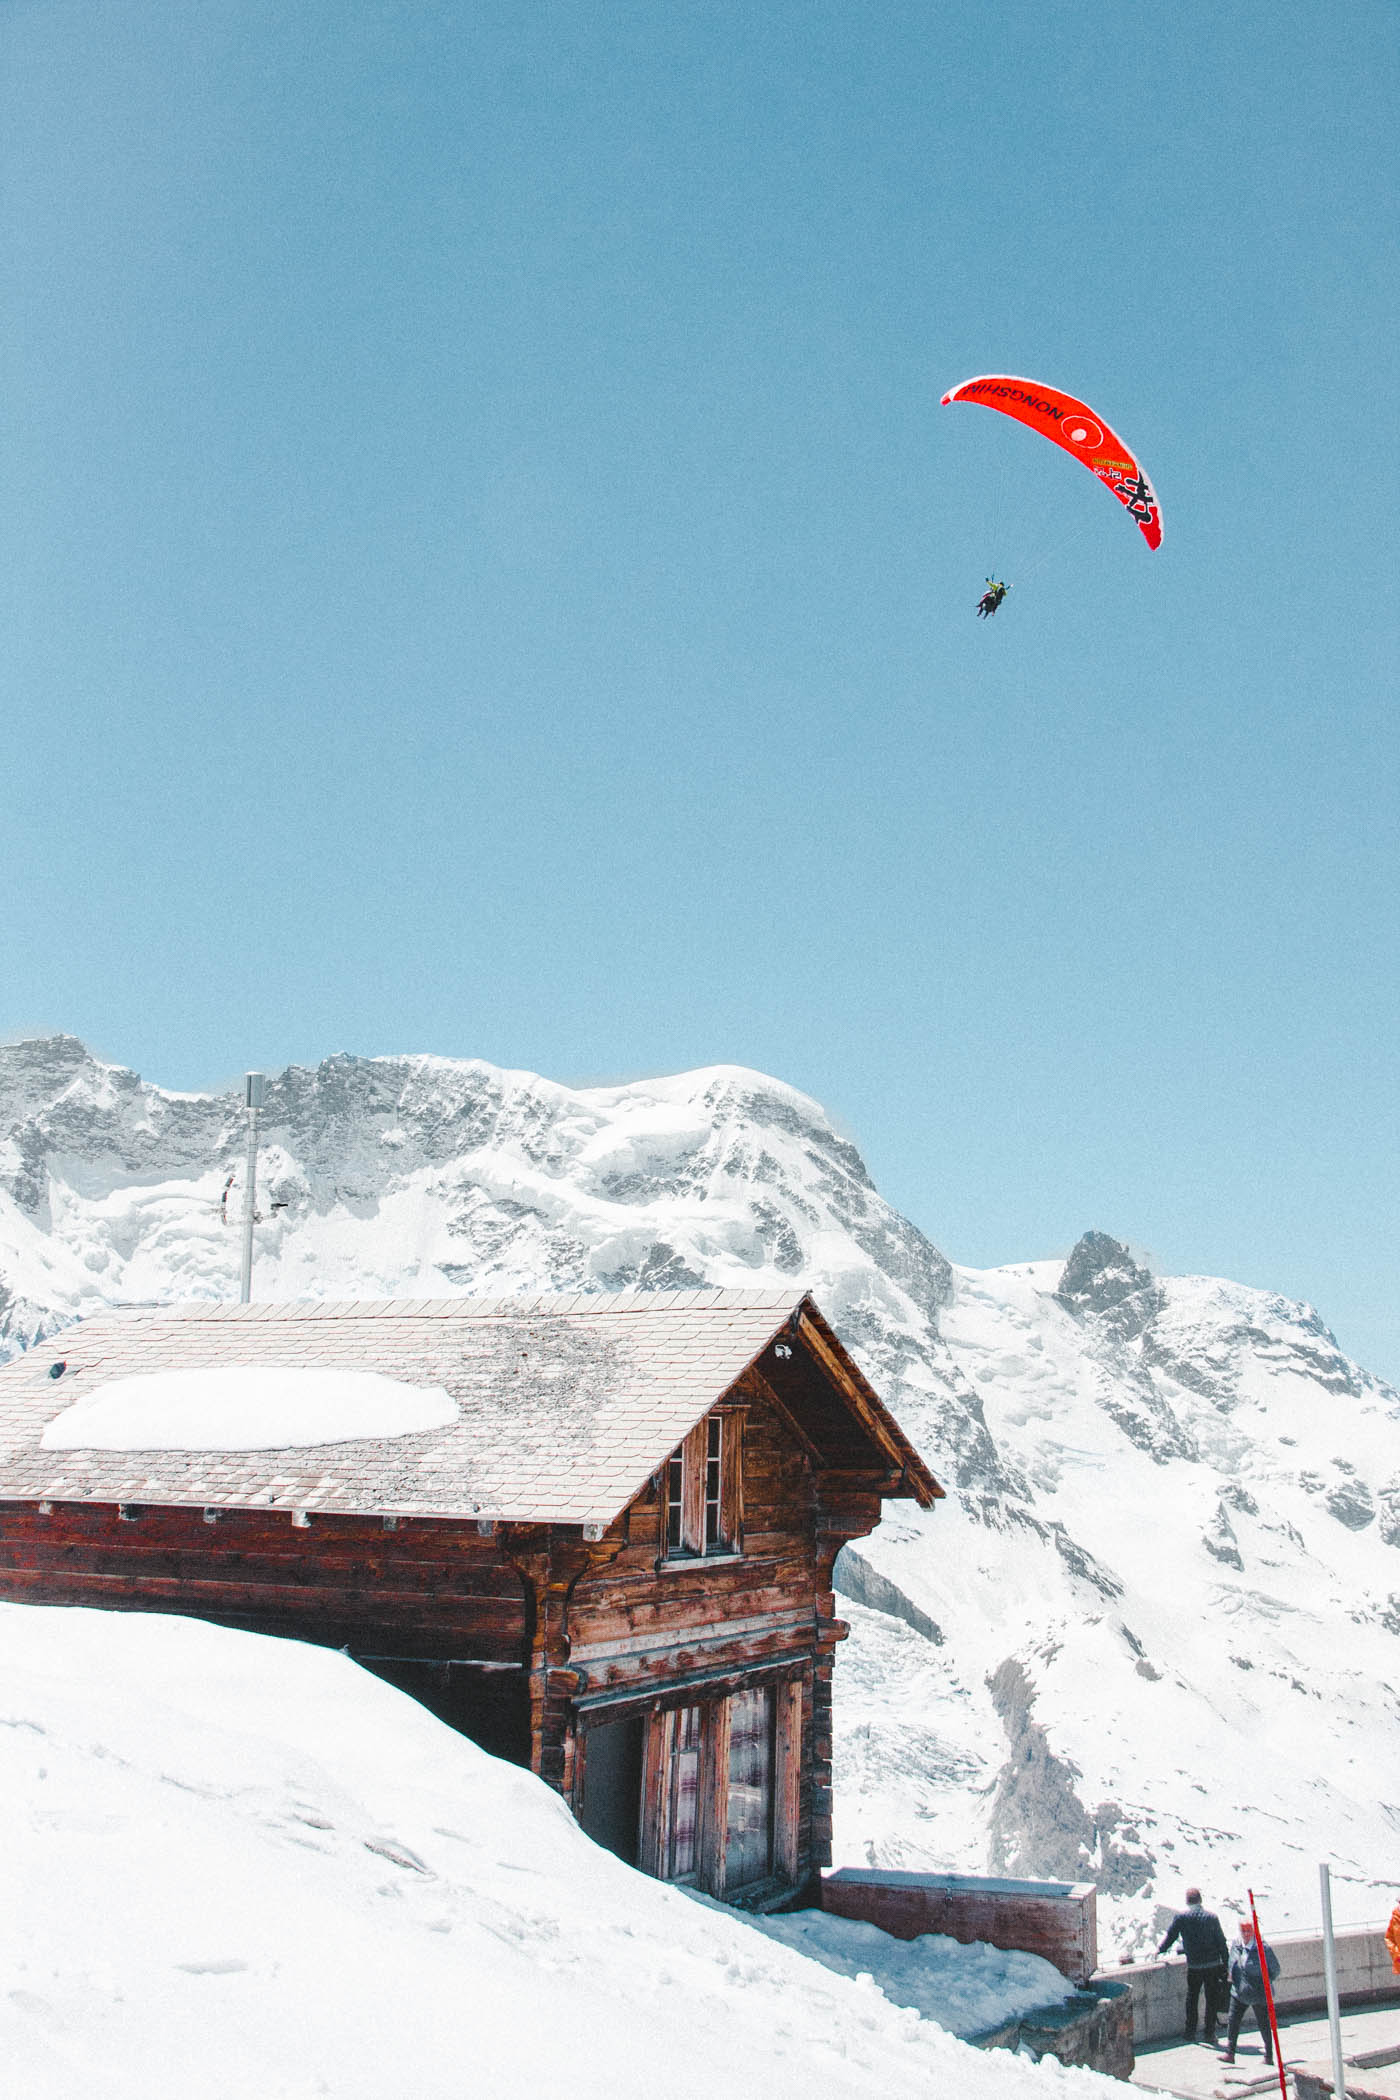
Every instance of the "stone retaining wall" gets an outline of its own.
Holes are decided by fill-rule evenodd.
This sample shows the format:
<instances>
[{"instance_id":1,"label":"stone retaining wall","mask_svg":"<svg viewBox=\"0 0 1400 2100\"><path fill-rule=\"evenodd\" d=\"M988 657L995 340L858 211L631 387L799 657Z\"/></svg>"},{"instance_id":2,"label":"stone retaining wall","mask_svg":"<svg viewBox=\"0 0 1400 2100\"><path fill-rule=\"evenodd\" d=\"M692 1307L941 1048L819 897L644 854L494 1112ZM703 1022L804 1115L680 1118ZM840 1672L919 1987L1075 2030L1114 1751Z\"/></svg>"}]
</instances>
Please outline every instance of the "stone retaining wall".
<instances>
[{"instance_id":1,"label":"stone retaining wall","mask_svg":"<svg viewBox=\"0 0 1400 2100\"><path fill-rule=\"evenodd\" d=\"M1125 2081L1131 2078L1134 2069L1133 2008L1131 1989L1115 1981L1097 1981L1053 2006L1037 2009L1000 2027L969 2038L973 2045L985 2049L1030 2050L1037 2058L1052 2056L1066 2065L1084 2067Z\"/></svg>"}]
</instances>

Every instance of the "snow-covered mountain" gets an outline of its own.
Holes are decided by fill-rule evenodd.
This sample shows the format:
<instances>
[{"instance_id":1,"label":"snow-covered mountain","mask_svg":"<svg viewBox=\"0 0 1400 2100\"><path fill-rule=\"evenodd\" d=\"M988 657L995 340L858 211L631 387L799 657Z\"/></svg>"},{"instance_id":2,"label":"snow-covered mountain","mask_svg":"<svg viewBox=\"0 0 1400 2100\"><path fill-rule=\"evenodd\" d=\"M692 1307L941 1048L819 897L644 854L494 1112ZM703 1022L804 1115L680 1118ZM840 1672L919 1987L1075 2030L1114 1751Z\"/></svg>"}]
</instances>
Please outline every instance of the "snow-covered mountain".
<instances>
[{"instance_id":1,"label":"snow-covered mountain","mask_svg":"<svg viewBox=\"0 0 1400 2100\"><path fill-rule=\"evenodd\" d=\"M1153 1278L1114 1239L1090 1232L1064 1260L980 1272L957 1268L876 1192L857 1153L808 1097L736 1067L582 1091L472 1061L345 1057L270 1080L258 1184L257 1295L406 1295L695 1284L808 1286L949 1488L951 1499L929 1518L900 1509L842 1565L853 1630L838 1671L837 1858L1097 1879L1104 1950L1139 1948L1188 1878L1226 1905L1253 1885L1273 1929L1312 1920L1318 1857L1333 1860L1340 1920L1384 1915L1400 1875L1400 1702L1391 1688L1400 1634L1400 1395L1347 1360L1312 1308L1211 1278ZM0 1048L0 1346L11 1351L100 1305L236 1293L244 1120L237 1098L170 1094L95 1060L71 1037Z\"/></svg>"}]
</instances>

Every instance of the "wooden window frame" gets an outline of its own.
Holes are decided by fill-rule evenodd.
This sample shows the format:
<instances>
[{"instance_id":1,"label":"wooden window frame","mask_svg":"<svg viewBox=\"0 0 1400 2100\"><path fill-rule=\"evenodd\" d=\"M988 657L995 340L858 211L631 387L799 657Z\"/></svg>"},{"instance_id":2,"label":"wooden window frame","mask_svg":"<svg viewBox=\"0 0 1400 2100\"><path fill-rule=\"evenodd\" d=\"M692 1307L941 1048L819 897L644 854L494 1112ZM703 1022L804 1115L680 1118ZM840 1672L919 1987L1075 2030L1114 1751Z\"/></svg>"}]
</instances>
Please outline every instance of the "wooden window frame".
<instances>
[{"instance_id":1,"label":"wooden window frame","mask_svg":"<svg viewBox=\"0 0 1400 2100\"><path fill-rule=\"evenodd\" d=\"M744 1410L740 1408L715 1408L696 1424L663 1468L660 1501L661 1548L658 1566L688 1566L700 1561L739 1558L743 1552L743 1520L742 1497ZM718 1496L714 1539L708 1536L707 1512L715 1498L707 1492L718 1469ZM719 1448L717 1456L710 1447L717 1433Z\"/></svg>"}]
</instances>

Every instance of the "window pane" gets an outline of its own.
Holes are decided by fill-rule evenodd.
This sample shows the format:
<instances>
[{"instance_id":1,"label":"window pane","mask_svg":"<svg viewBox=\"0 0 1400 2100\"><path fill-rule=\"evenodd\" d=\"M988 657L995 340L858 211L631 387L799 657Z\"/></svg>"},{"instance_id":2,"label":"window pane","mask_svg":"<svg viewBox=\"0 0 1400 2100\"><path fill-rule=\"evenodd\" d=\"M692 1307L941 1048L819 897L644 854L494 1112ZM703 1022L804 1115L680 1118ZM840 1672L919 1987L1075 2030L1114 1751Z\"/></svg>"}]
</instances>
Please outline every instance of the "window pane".
<instances>
[{"instance_id":1,"label":"window pane","mask_svg":"<svg viewBox=\"0 0 1400 2100\"><path fill-rule=\"evenodd\" d=\"M667 1471L667 1547L669 1552L680 1552L683 1542L683 1487L684 1471L682 1455L679 1451L670 1458Z\"/></svg>"},{"instance_id":2,"label":"window pane","mask_svg":"<svg viewBox=\"0 0 1400 2100\"><path fill-rule=\"evenodd\" d=\"M749 1690L734 1694L730 1701L730 1743L725 1886L734 1888L763 1878L771 1871L772 1783L773 1753L772 1693L767 1690Z\"/></svg>"},{"instance_id":3,"label":"window pane","mask_svg":"<svg viewBox=\"0 0 1400 2100\"><path fill-rule=\"evenodd\" d=\"M672 1723L673 1733L668 1785L668 1835L665 1878L675 1880L692 1877L696 1870L700 1756L700 1708L686 1707L675 1713Z\"/></svg>"},{"instance_id":4,"label":"window pane","mask_svg":"<svg viewBox=\"0 0 1400 2100\"><path fill-rule=\"evenodd\" d=\"M707 1426L705 1489L705 1527L704 1542L707 1550L713 1550L724 1543L721 1511L722 1491L722 1470L721 1459L722 1417L710 1416Z\"/></svg>"}]
</instances>

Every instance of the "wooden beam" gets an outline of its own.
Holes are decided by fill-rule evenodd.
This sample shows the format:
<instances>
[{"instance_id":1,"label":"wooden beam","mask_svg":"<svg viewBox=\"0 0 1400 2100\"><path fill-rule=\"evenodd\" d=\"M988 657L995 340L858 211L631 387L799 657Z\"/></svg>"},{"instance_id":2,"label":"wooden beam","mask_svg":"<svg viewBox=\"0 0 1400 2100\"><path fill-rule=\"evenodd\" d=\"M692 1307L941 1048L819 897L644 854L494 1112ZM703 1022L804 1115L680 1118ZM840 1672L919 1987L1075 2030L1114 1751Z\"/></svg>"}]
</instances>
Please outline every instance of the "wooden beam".
<instances>
[{"instance_id":1,"label":"wooden beam","mask_svg":"<svg viewBox=\"0 0 1400 2100\"><path fill-rule=\"evenodd\" d=\"M698 1865L700 1886L708 1893L719 1898L724 1894L728 1827L728 1795L730 1752L730 1699L721 1697L710 1710L709 1725L703 1729L700 1776Z\"/></svg>"},{"instance_id":2,"label":"wooden beam","mask_svg":"<svg viewBox=\"0 0 1400 2100\"><path fill-rule=\"evenodd\" d=\"M751 1366L745 1375L759 1390L764 1401L772 1408L799 1446L811 1465L815 1467L824 1467L823 1455L802 1424L782 1400L776 1390L756 1366Z\"/></svg>"}]
</instances>

